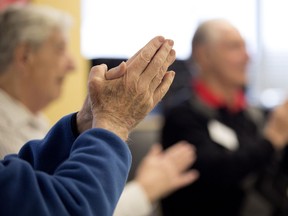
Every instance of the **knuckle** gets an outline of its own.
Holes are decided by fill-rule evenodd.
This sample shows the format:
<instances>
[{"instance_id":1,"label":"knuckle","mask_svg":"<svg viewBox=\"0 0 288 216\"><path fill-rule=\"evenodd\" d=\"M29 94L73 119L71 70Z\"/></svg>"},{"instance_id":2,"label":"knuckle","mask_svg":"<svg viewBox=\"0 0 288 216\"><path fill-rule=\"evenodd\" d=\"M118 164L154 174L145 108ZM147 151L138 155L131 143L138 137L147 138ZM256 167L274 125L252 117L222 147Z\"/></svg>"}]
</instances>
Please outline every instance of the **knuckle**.
<instances>
[{"instance_id":1,"label":"knuckle","mask_svg":"<svg viewBox=\"0 0 288 216\"><path fill-rule=\"evenodd\" d=\"M160 73L156 75L153 81L154 84L159 85L161 82L163 78L163 77Z\"/></svg>"},{"instance_id":2,"label":"knuckle","mask_svg":"<svg viewBox=\"0 0 288 216\"><path fill-rule=\"evenodd\" d=\"M140 54L141 58L146 62L150 62L150 54L149 50L143 50Z\"/></svg>"},{"instance_id":3,"label":"knuckle","mask_svg":"<svg viewBox=\"0 0 288 216\"><path fill-rule=\"evenodd\" d=\"M167 70L167 69L166 65L164 65L160 68L160 72L161 78L162 79Z\"/></svg>"},{"instance_id":4,"label":"knuckle","mask_svg":"<svg viewBox=\"0 0 288 216\"><path fill-rule=\"evenodd\" d=\"M158 58L154 58L153 61L153 65L158 68L160 68L163 64L163 59L160 57L156 57Z\"/></svg>"}]
</instances>

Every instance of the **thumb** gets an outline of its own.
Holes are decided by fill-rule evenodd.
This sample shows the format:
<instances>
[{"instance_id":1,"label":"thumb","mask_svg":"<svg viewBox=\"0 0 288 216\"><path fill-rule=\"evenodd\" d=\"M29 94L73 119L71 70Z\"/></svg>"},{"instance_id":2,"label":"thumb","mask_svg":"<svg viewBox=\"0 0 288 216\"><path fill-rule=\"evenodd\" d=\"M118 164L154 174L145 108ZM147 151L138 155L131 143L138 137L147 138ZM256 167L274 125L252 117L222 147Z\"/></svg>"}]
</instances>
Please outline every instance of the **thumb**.
<instances>
[{"instance_id":1,"label":"thumb","mask_svg":"<svg viewBox=\"0 0 288 216\"><path fill-rule=\"evenodd\" d=\"M105 74L106 79L109 80L116 79L121 77L125 74L127 70L126 71L127 66L126 68L126 64L124 61L116 67L113 68L107 71Z\"/></svg>"},{"instance_id":2,"label":"thumb","mask_svg":"<svg viewBox=\"0 0 288 216\"><path fill-rule=\"evenodd\" d=\"M97 99L93 97L95 97L98 93L98 91L102 88L103 84L103 83L106 79L105 78L105 74L107 70L107 65L103 64L102 64L100 65L99 65L92 67L89 74L88 83L88 90L90 97L91 101L91 105L95 103L95 101L91 99Z\"/></svg>"},{"instance_id":3,"label":"thumb","mask_svg":"<svg viewBox=\"0 0 288 216\"><path fill-rule=\"evenodd\" d=\"M96 78L105 79L105 73L107 72L107 68L108 69L106 64L100 64L102 65L97 65L92 67L89 74L89 80Z\"/></svg>"}]
</instances>

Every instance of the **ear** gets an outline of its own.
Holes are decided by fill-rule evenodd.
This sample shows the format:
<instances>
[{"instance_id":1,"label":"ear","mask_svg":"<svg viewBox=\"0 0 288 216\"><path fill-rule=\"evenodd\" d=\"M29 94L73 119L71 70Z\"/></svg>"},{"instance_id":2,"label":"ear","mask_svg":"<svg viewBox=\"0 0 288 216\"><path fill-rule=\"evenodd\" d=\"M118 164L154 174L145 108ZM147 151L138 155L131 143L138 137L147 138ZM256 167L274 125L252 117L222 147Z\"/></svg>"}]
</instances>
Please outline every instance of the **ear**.
<instances>
[{"instance_id":1,"label":"ear","mask_svg":"<svg viewBox=\"0 0 288 216\"><path fill-rule=\"evenodd\" d=\"M18 67L25 68L29 67L29 66L33 60L33 51L30 46L26 43L20 43L16 48L14 54L14 61Z\"/></svg>"},{"instance_id":2,"label":"ear","mask_svg":"<svg viewBox=\"0 0 288 216\"><path fill-rule=\"evenodd\" d=\"M194 50L195 54L194 56L197 63L198 61L198 64L203 65L207 65L205 64L209 63L209 54L208 50L209 51L207 46L205 45L198 45Z\"/></svg>"}]
</instances>

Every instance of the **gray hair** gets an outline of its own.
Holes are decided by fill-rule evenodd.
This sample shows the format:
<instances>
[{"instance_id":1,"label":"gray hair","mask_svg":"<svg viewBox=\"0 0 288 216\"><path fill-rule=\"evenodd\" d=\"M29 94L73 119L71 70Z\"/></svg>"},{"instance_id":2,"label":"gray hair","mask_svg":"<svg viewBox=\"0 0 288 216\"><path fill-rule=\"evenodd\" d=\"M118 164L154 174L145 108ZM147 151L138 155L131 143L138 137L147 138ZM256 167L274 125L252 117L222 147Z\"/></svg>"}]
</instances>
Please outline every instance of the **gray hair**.
<instances>
[{"instance_id":1,"label":"gray hair","mask_svg":"<svg viewBox=\"0 0 288 216\"><path fill-rule=\"evenodd\" d=\"M32 5L12 5L14 6L7 7L4 11L0 12L0 72L3 72L11 64L16 47L21 43L26 43L33 48L37 49L56 29L63 32L63 34L67 34L72 22L72 18L67 14L61 11L55 9L48 6Z\"/></svg>"}]
</instances>

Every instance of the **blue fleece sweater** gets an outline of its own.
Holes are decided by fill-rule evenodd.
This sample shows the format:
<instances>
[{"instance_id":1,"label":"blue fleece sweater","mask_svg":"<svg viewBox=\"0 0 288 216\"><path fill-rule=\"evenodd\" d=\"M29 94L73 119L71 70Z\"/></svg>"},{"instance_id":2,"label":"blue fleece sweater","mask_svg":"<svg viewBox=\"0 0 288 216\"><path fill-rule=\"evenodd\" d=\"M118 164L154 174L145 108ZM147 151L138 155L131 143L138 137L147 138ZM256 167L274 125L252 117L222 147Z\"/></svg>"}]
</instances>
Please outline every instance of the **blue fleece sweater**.
<instances>
[{"instance_id":1,"label":"blue fleece sweater","mask_svg":"<svg viewBox=\"0 0 288 216\"><path fill-rule=\"evenodd\" d=\"M64 216L68 215L75 216L79 215L84 216L111 216L117 203L126 182L131 163L131 155L127 144L114 134L104 129L91 129L78 136L73 127L75 124L76 115L71 114L64 117L52 128L43 140L34 140L27 143L21 150L18 155L10 155L0 162L0 216L46 216L50 215L57 216Z\"/></svg>"}]
</instances>

